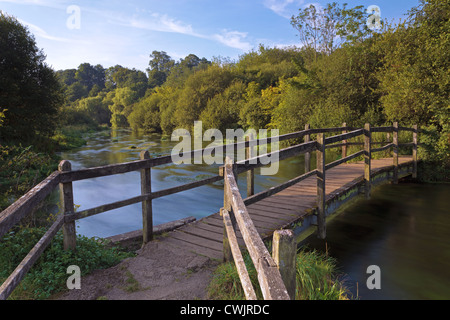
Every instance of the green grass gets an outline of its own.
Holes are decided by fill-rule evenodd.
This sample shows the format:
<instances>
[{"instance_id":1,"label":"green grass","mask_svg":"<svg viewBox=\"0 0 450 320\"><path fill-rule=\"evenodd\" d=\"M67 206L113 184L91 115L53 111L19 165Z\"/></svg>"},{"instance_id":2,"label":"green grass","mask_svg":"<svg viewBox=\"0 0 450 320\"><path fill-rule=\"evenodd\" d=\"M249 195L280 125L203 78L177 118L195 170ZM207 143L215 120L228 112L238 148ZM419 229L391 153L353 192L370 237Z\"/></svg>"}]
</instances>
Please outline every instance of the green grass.
<instances>
[{"instance_id":1,"label":"green grass","mask_svg":"<svg viewBox=\"0 0 450 320\"><path fill-rule=\"evenodd\" d=\"M98 238L89 238L77 235L77 245L76 250L71 250L65 251L63 248L63 236L61 230L33 266L19 285L8 298L12 300L30 300L47 299L52 295L67 289L66 282L70 274L67 274L67 267L71 265L76 265L80 267L82 277L87 274L96 269L102 269L110 267L117 264L122 260L127 257L133 256L133 254L127 253L116 248L107 246L105 242ZM0 283L3 283L18 265L25 256L45 233L46 228L31 228L23 227L15 231L12 231L5 235L0 243Z\"/></svg>"},{"instance_id":2,"label":"green grass","mask_svg":"<svg viewBox=\"0 0 450 320\"><path fill-rule=\"evenodd\" d=\"M339 275L336 266L336 262L333 258L314 250L313 251L301 250L297 255L296 300L349 300L348 292L343 283L337 279ZM245 297L236 268L233 262L220 264L214 273L208 289L208 294L211 299L222 300L244 300ZM256 271L248 254L244 254L244 259L254 289L255 289L258 299L263 299L262 294L258 284Z\"/></svg>"}]
</instances>

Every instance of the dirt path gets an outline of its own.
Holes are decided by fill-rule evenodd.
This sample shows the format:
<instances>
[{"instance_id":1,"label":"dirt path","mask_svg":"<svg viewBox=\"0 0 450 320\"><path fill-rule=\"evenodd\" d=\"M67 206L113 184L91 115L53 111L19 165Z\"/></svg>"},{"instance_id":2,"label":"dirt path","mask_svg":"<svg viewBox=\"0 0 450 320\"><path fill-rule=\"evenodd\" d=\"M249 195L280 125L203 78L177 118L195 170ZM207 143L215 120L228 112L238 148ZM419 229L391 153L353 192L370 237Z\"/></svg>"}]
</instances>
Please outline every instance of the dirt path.
<instances>
[{"instance_id":1,"label":"dirt path","mask_svg":"<svg viewBox=\"0 0 450 320\"><path fill-rule=\"evenodd\" d=\"M95 271L91 274L81 279L81 289L75 289L59 295L56 299L61 300L94 300L98 299L117 300L156 300L207 299L207 289L213 270L220 263L188 251L183 248L178 248L164 241L154 240L138 251L139 254L135 257L126 259L117 265L108 269Z\"/></svg>"}]
</instances>

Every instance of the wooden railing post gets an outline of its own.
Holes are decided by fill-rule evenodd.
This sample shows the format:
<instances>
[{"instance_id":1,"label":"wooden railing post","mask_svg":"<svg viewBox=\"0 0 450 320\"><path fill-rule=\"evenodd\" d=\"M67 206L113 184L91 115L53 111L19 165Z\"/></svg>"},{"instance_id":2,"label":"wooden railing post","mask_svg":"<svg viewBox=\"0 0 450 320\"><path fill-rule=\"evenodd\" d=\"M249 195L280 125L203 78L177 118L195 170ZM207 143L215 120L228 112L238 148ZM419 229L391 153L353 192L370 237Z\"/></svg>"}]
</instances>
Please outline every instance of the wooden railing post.
<instances>
[{"instance_id":1,"label":"wooden railing post","mask_svg":"<svg viewBox=\"0 0 450 320\"><path fill-rule=\"evenodd\" d=\"M326 198L325 183L325 141L323 133L318 133L317 136L317 210L318 238L325 239L326 235L326 223L325 202Z\"/></svg>"},{"instance_id":2,"label":"wooden railing post","mask_svg":"<svg viewBox=\"0 0 450 320\"><path fill-rule=\"evenodd\" d=\"M228 191L228 179L224 178L224 208L229 214L233 230L236 232L236 220L231 204L230 195ZM223 236L223 261L226 262L233 261L233 257L229 239L228 238L228 234L225 226L224 225ZM226 157L224 166L220 168L219 174L224 177L225 173L225 166L233 166L233 172L236 179L237 177L235 168L232 158ZM222 210L221 213L222 216Z\"/></svg>"},{"instance_id":3,"label":"wooden railing post","mask_svg":"<svg viewBox=\"0 0 450 320\"><path fill-rule=\"evenodd\" d=\"M306 152L304 157L305 165L305 173L309 172L310 170L310 160L311 156L310 152ZM310 135L309 133L304 136L304 141L305 143L310 141ZM309 130L310 128L310 124L305 124L305 130Z\"/></svg>"},{"instance_id":4,"label":"wooden railing post","mask_svg":"<svg viewBox=\"0 0 450 320\"><path fill-rule=\"evenodd\" d=\"M59 183L61 208L65 217L65 218L70 216L74 214L73 187L71 182L67 182L65 183ZM63 229L63 242L64 250L76 249L76 233L75 222L73 219L72 221L64 222L62 229ZM68 160L64 160L59 163L58 171L63 172L71 171L71 164Z\"/></svg>"},{"instance_id":5,"label":"wooden railing post","mask_svg":"<svg viewBox=\"0 0 450 320\"><path fill-rule=\"evenodd\" d=\"M364 129L364 162L365 164L364 169L365 191L365 195L366 199L370 199L371 185L371 127L369 123L366 123Z\"/></svg>"},{"instance_id":6,"label":"wooden railing post","mask_svg":"<svg viewBox=\"0 0 450 320\"><path fill-rule=\"evenodd\" d=\"M412 154L413 160L413 167L412 178L415 179L417 178L417 162L418 158L417 155L418 137L418 126L417 124L413 126L414 131L413 132L413 150Z\"/></svg>"},{"instance_id":7,"label":"wooden railing post","mask_svg":"<svg viewBox=\"0 0 450 320\"><path fill-rule=\"evenodd\" d=\"M345 140L342 140L342 142L344 145L342 147L342 158L345 158L347 155L347 139L343 139ZM343 134L347 133L347 130L342 130L342 134ZM346 127L347 126L345 122L342 125L342 127Z\"/></svg>"},{"instance_id":8,"label":"wooden railing post","mask_svg":"<svg viewBox=\"0 0 450 320\"><path fill-rule=\"evenodd\" d=\"M275 230L273 234L272 251L272 256L280 272L283 281L286 287L288 293L291 300L295 300L296 288L296 260L297 246L294 234L292 230L283 229L285 230Z\"/></svg>"},{"instance_id":9,"label":"wooden railing post","mask_svg":"<svg viewBox=\"0 0 450 320\"><path fill-rule=\"evenodd\" d=\"M398 155L399 151L398 140L398 133L399 131L398 126L398 122L394 122L393 125L393 145L394 143L393 152L393 164L394 168L393 173L393 183L396 184L398 183Z\"/></svg>"},{"instance_id":10,"label":"wooden railing post","mask_svg":"<svg viewBox=\"0 0 450 320\"><path fill-rule=\"evenodd\" d=\"M254 169L251 169L247 171L247 197L254 195ZM251 159L254 155L254 146L250 145L246 148L246 159ZM253 140L254 138L251 134L250 136L246 136L246 141L250 143L249 141Z\"/></svg>"},{"instance_id":11,"label":"wooden railing post","mask_svg":"<svg viewBox=\"0 0 450 320\"><path fill-rule=\"evenodd\" d=\"M142 207L143 229L143 245L152 240L153 238L153 229L152 206L152 200L150 197L149 199L142 201ZM151 194L151 168L149 167L147 168L141 169L140 173L141 181L141 194L143 195L147 194ZM140 160L150 159L150 155L148 151L141 151L140 156Z\"/></svg>"}]
</instances>

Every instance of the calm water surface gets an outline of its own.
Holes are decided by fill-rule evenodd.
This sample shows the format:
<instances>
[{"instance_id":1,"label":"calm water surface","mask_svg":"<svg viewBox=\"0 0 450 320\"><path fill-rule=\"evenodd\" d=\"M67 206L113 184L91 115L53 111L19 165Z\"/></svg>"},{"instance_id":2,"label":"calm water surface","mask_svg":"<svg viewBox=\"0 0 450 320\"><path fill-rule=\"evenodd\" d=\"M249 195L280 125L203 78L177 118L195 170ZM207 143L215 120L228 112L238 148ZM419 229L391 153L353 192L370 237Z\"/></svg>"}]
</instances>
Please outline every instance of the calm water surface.
<instances>
[{"instance_id":1,"label":"calm water surface","mask_svg":"<svg viewBox=\"0 0 450 320\"><path fill-rule=\"evenodd\" d=\"M450 185L407 184L385 185L374 190L370 201L359 200L334 218L327 226L327 241L319 240L314 235L305 240L305 245L323 252L328 248L329 255L337 259L341 271L354 296L358 293L359 299L450 299ZM366 282L371 273L366 273L369 265L378 265L381 272L381 289L368 290Z\"/></svg>"},{"instance_id":2,"label":"calm water surface","mask_svg":"<svg viewBox=\"0 0 450 320\"><path fill-rule=\"evenodd\" d=\"M137 160L142 150L149 150L151 155L156 156L169 153L178 142L161 139L160 135L154 134L146 135L126 130L101 131L89 135L87 145L61 154L62 158L71 161L73 170L123 162ZM214 184L201 187L153 200L153 213L154 225L176 220L189 216L193 216L197 219L218 212L223 203L223 181ZM129 173L73 182L74 202L79 211L140 195L140 176L138 171ZM77 233L88 236L106 237L142 228L142 220L141 203L110 211L83 219L77 221ZM167 164L152 168L152 190L156 191L199 180L218 174L220 165L183 165ZM261 191L299 175L304 172L304 159L302 155L282 161L277 175L271 176L259 176L259 168L255 172L255 192ZM244 173L238 181L244 197L246 188ZM312 158L312 168L316 160Z\"/></svg>"}]
</instances>

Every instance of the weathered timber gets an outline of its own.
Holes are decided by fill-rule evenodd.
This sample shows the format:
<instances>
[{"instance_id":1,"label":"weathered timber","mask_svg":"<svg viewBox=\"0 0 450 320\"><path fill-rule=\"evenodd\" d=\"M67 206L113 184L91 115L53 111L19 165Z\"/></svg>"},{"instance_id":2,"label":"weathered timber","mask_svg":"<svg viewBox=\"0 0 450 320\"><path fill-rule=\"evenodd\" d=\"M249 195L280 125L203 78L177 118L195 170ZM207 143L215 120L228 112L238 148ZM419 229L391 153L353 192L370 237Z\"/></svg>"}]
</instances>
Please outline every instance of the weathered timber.
<instances>
[{"instance_id":1,"label":"weathered timber","mask_svg":"<svg viewBox=\"0 0 450 320\"><path fill-rule=\"evenodd\" d=\"M394 144L392 143L390 143L382 147L378 148L371 149L371 153L373 153L383 151L388 149L394 146Z\"/></svg>"},{"instance_id":2,"label":"weathered timber","mask_svg":"<svg viewBox=\"0 0 450 320\"><path fill-rule=\"evenodd\" d=\"M219 181L223 180L223 176L218 175L208 178L207 178L197 181L166 189L162 190L155 191L151 193L151 198L154 199L165 196L196 188L205 185L213 183Z\"/></svg>"},{"instance_id":3,"label":"weathered timber","mask_svg":"<svg viewBox=\"0 0 450 320\"><path fill-rule=\"evenodd\" d=\"M2 285L0 288L0 300L6 300L8 297L17 286L40 256L47 246L49 245L53 238L60 229L64 223L64 219L62 215L60 215L45 234L43 236L33 248L26 256Z\"/></svg>"},{"instance_id":4,"label":"weathered timber","mask_svg":"<svg viewBox=\"0 0 450 320\"><path fill-rule=\"evenodd\" d=\"M59 183L60 195L60 201L63 212L65 219L70 217L74 215L74 210L73 191L72 182ZM74 250L76 247L76 235L75 222L71 219L64 222L63 229L63 234L64 250ZM68 160L64 160L59 163L58 170L61 172L71 172L71 164Z\"/></svg>"},{"instance_id":5,"label":"weathered timber","mask_svg":"<svg viewBox=\"0 0 450 320\"><path fill-rule=\"evenodd\" d=\"M64 222L68 222L76 220L81 219L94 215L104 212L120 208L126 206L145 201L151 198L151 194L146 194L131 198L99 206L81 211L75 213L66 217Z\"/></svg>"},{"instance_id":6,"label":"weathered timber","mask_svg":"<svg viewBox=\"0 0 450 320\"><path fill-rule=\"evenodd\" d=\"M417 125L413 125L413 130L414 128L413 135L413 148L412 152L413 162L413 167L412 178L415 179L417 178L417 167L418 155L417 151L418 139L418 127Z\"/></svg>"},{"instance_id":7,"label":"weathered timber","mask_svg":"<svg viewBox=\"0 0 450 320\"><path fill-rule=\"evenodd\" d=\"M286 287L288 293L291 300L295 300L296 286L296 263L297 245L294 234L292 230L277 230L273 233L272 252L272 256L279 270L284 283Z\"/></svg>"},{"instance_id":8,"label":"weathered timber","mask_svg":"<svg viewBox=\"0 0 450 320\"><path fill-rule=\"evenodd\" d=\"M224 178L224 204L223 209L229 212L231 225L234 233L236 230L236 219L231 203L228 185L229 185L230 181L225 178L225 167L227 165L231 166L232 173L233 175L233 179L236 179L237 176L236 171L236 167L233 162L229 157L226 157L225 162L225 166L221 167L220 173ZM224 225L223 232L223 261L225 262L232 261L233 255L228 236L228 231Z\"/></svg>"},{"instance_id":9,"label":"weathered timber","mask_svg":"<svg viewBox=\"0 0 450 320\"><path fill-rule=\"evenodd\" d=\"M305 179L316 174L316 170L314 170L306 173L298 177L292 179L284 183L270 188L264 191L262 191L252 196L245 199L244 200L245 205L249 205L256 202L275 194Z\"/></svg>"},{"instance_id":10,"label":"weathered timber","mask_svg":"<svg viewBox=\"0 0 450 320\"><path fill-rule=\"evenodd\" d=\"M398 122L394 122L393 125L393 145L394 143L393 152L393 163L394 167L393 178L393 183L396 184L398 183L398 160L399 152L398 133L399 129Z\"/></svg>"},{"instance_id":11,"label":"weathered timber","mask_svg":"<svg viewBox=\"0 0 450 320\"><path fill-rule=\"evenodd\" d=\"M315 140L310 142L300 144L280 150L274 151L269 154L265 154L254 157L250 159L243 160L236 162L237 169L238 174L246 171L252 169L264 166L268 164L268 160L272 160L274 157L279 161L283 160L301 153L310 152L316 149L316 144Z\"/></svg>"},{"instance_id":12,"label":"weathered timber","mask_svg":"<svg viewBox=\"0 0 450 320\"><path fill-rule=\"evenodd\" d=\"M311 171L310 168L311 154L310 152L306 152L304 157L305 166L305 170L304 172L306 173L310 171ZM304 137L304 142L307 143L310 141L310 134L306 134ZM310 127L310 124L306 124L305 127L305 131L309 131Z\"/></svg>"},{"instance_id":13,"label":"weathered timber","mask_svg":"<svg viewBox=\"0 0 450 320\"><path fill-rule=\"evenodd\" d=\"M349 139L363 134L364 132L364 130L362 129L358 129L347 133L342 134L333 136L331 137L325 138L324 143L326 144L330 144L335 143L340 141Z\"/></svg>"},{"instance_id":14,"label":"weathered timber","mask_svg":"<svg viewBox=\"0 0 450 320\"><path fill-rule=\"evenodd\" d=\"M349 156L347 156L344 158L342 158L332 162L325 165L325 169L328 170L336 166L349 161L359 156L364 155L364 150L361 150Z\"/></svg>"},{"instance_id":15,"label":"weathered timber","mask_svg":"<svg viewBox=\"0 0 450 320\"><path fill-rule=\"evenodd\" d=\"M222 214L223 218L226 232L227 232L231 250L241 283L245 295L247 300L257 300L256 294L253 287L241 252L239 246L236 235L235 230L228 211L222 208Z\"/></svg>"},{"instance_id":16,"label":"weathered timber","mask_svg":"<svg viewBox=\"0 0 450 320\"><path fill-rule=\"evenodd\" d=\"M365 195L366 199L370 199L371 183L371 127L369 123L366 123L364 129L364 164L365 162L364 171L365 191Z\"/></svg>"},{"instance_id":17,"label":"weathered timber","mask_svg":"<svg viewBox=\"0 0 450 320\"><path fill-rule=\"evenodd\" d=\"M346 158L347 156L347 141L348 143L347 139L342 140L343 144L342 142L342 148L341 152L342 154L342 158ZM342 133L342 134L346 134L347 132L347 130L343 130ZM341 125L344 127L346 127L346 123L345 122ZM327 147L331 147L330 144L329 146L325 146Z\"/></svg>"},{"instance_id":18,"label":"weathered timber","mask_svg":"<svg viewBox=\"0 0 450 320\"><path fill-rule=\"evenodd\" d=\"M318 210L317 214L318 238L325 239L326 235L326 215L325 211L326 207L325 199L326 195L325 184L326 175L325 158L325 143L324 136L321 132L317 136L317 206Z\"/></svg>"},{"instance_id":19,"label":"weathered timber","mask_svg":"<svg viewBox=\"0 0 450 320\"><path fill-rule=\"evenodd\" d=\"M247 171L247 197L252 196L254 193L254 169L249 169L251 170ZM254 157L255 154L254 150L254 146L250 145L246 148L246 159L250 159ZM247 141L250 141L252 137L246 136Z\"/></svg>"},{"instance_id":20,"label":"weathered timber","mask_svg":"<svg viewBox=\"0 0 450 320\"><path fill-rule=\"evenodd\" d=\"M16 224L24 217L27 215L58 186L60 173L56 171L34 187L24 195L0 213L0 239Z\"/></svg>"},{"instance_id":21,"label":"weathered timber","mask_svg":"<svg viewBox=\"0 0 450 320\"><path fill-rule=\"evenodd\" d=\"M151 197L143 201L142 202L142 207L143 229L143 244L145 244L153 239L153 220L152 205L152 201ZM140 173L141 181L141 191L142 195L151 194L151 168L143 168ZM150 159L149 151L141 151L140 156L141 160L146 160Z\"/></svg>"},{"instance_id":22,"label":"weathered timber","mask_svg":"<svg viewBox=\"0 0 450 320\"><path fill-rule=\"evenodd\" d=\"M264 299L269 300L288 300L289 296L278 269L273 259L269 254L250 217L243 201L240 195L234 176L231 165L226 163L224 177L229 182L225 184L234 214L236 220L247 247L248 251L257 271L258 279Z\"/></svg>"}]
</instances>

